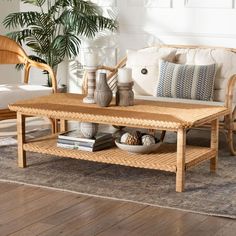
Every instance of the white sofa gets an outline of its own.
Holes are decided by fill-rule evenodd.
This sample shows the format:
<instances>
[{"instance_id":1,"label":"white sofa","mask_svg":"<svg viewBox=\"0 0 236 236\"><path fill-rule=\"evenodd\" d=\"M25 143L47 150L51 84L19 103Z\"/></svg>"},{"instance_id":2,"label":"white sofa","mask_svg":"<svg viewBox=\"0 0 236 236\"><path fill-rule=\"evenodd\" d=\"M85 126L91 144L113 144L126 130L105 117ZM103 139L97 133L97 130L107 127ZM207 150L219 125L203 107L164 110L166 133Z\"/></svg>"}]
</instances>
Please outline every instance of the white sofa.
<instances>
[{"instance_id":1,"label":"white sofa","mask_svg":"<svg viewBox=\"0 0 236 236\"><path fill-rule=\"evenodd\" d=\"M191 103L200 103L227 107L231 110L231 114L226 117L222 117L220 124L220 128L226 132L231 153L236 156L236 152L233 145L233 133L236 128L235 118L236 94L235 86L236 78L236 49L208 47L175 45L160 45L162 46L146 48L137 51L127 50L127 56L123 59L114 67L101 66L99 69L106 69L110 72L108 76L108 83L114 88L115 81L117 80L117 69L126 66L132 68L132 72L133 76L135 97L143 99L163 101ZM159 62L163 58L178 64L202 65L217 64L217 68L213 92L213 97L212 101L205 101L188 99L164 97L159 97L155 96L158 82ZM145 68L148 73L144 74L140 71Z\"/></svg>"},{"instance_id":2,"label":"white sofa","mask_svg":"<svg viewBox=\"0 0 236 236\"><path fill-rule=\"evenodd\" d=\"M35 97L48 95L52 93L53 91L52 87L48 87L39 85L34 85L26 84L20 83L22 84L0 84L0 109L8 109L8 105L20 100L30 99Z\"/></svg>"}]
</instances>

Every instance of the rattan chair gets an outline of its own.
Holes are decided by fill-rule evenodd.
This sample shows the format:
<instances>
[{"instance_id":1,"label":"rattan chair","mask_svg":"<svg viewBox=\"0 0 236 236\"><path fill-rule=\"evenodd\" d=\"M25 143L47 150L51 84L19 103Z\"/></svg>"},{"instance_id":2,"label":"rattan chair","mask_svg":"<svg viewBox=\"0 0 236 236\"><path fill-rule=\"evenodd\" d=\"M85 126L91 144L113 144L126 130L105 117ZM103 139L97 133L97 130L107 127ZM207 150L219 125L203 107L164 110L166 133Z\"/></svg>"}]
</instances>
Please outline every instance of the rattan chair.
<instances>
[{"instance_id":1,"label":"rattan chair","mask_svg":"<svg viewBox=\"0 0 236 236\"><path fill-rule=\"evenodd\" d=\"M22 47L14 41L4 36L0 35L0 64L24 64L24 79L22 84L9 84L5 83L0 85L0 121L3 120L16 118L16 113L9 110L7 104L12 103L18 100L30 98L41 95L46 95L46 93L55 93L57 90L57 82L54 74L52 69L49 65L37 62L30 59L26 54ZM30 76L30 68L35 67L44 71L48 72L52 80L52 88L48 88L44 86L35 85L29 85ZM21 95L24 95L22 99ZM28 84L30 87L27 87Z\"/></svg>"}]
</instances>

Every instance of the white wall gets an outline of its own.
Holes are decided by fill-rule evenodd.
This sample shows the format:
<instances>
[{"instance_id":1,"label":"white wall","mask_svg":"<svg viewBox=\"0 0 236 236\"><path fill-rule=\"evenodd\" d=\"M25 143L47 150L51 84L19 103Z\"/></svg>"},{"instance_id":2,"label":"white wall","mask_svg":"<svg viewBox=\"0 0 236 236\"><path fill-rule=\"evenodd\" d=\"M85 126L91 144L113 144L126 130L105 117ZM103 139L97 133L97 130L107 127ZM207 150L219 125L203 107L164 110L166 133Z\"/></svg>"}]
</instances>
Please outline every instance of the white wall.
<instances>
[{"instance_id":1,"label":"white wall","mask_svg":"<svg viewBox=\"0 0 236 236\"><path fill-rule=\"evenodd\" d=\"M0 84L7 83L16 83L20 81L21 79L21 72L17 71L13 65L0 65L0 74L1 72L0 79ZM0 7L0 23L1 21L0 28L0 33L1 35L5 35L8 31L9 30L6 30L2 23L4 18L11 12L14 12L19 10L19 1L15 1L1 0Z\"/></svg>"},{"instance_id":2,"label":"white wall","mask_svg":"<svg viewBox=\"0 0 236 236\"><path fill-rule=\"evenodd\" d=\"M120 33L119 40L120 56L124 55L126 49L131 48L136 49L157 43L210 45L232 47L236 47L236 29L235 25L236 19L236 0L117 0L117 6L119 10Z\"/></svg>"}]
</instances>

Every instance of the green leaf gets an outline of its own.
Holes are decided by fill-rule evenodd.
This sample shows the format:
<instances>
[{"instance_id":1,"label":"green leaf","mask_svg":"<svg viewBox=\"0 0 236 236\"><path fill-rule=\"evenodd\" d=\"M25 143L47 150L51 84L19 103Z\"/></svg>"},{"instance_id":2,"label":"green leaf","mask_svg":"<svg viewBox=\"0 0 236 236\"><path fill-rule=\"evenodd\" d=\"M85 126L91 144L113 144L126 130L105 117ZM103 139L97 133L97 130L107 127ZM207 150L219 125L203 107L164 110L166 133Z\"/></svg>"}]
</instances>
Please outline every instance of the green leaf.
<instances>
[{"instance_id":1,"label":"green leaf","mask_svg":"<svg viewBox=\"0 0 236 236\"><path fill-rule=\"evenodd\" d=\"M52 43L52 48L54 52L58 57L63 59L66 55L69 58L71 58L78 55L79 51L80 39L74 35L72 34L68 33L66 34L57 36Z\"/></svg>"},{"instance_id":2,"label":"green leaf","mask_svg":"<svg viewBox=\"0 0 236 236\"><path fill-rule=\"evenodd\" d=\"M34 5L40 7L42 7L46 0L20 0L24 3L26 3Z\"/></svg>"},{"instance_id":3,"label":"green leaf","mask_svg":"<svg viewBox=\"0 0 236 236\"><path fill-rule=\"evenodd\" d=\"M20 44L21 46L22 44L31 34L31 30L29 29L25 29L20 31L15 31L8 33L7 34L8 37L14 40Z\"/></svg>"},{"instance_id":4,"label":"green leaf","mask_svg":"<svg viewBox=\"0 0 236 236\"><path fill-rule=\"evenodd\" d=\"M35 19L36 18L41 14L37 12L33 12L29 11L31 12L22 12L12 13L7 16L3 21L3 26L4 24L5 28L15 28L19 27L23 28L33 23Z\"/></svg>"}]
</instances>

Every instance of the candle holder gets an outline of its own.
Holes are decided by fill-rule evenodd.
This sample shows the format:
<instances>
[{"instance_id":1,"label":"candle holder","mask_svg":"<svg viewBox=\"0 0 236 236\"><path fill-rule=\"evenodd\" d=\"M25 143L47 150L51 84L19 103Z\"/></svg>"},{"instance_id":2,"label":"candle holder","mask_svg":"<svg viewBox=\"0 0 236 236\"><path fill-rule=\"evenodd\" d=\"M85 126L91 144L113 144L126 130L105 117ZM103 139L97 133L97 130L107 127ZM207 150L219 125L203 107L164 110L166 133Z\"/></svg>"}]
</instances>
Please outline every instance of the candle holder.
<instances>
[{"instance_id":1,"label":"candle holder","mask_svg":"<svg viewBox=\"0 0 236 236\"><path fill-rule=\"evenodd\" d=\"M96 87L96 72L97 68L96 66L90 67L91 66L86 66L85 69L86 70L88 74L87 89L87 96L83 99L83 103L85 103L94 104L95 102L94 96L94 92Z\"/></svg>"},{"instance_id":2,"label":"candle holder","mask_svg":"<svg viewBox=\"0 0 236 236\"><path fill-rule=\"evenodd\" d=\"M132 90L133 84L134 84L133 81L132 82L126 83L119 83L117 84L116 101L116 105L121 106L130 106L134 105L134 94Z\"/></svg>"},{"instance_id":3,"label":"candle holder","mask_svg":"<svg viewBox=\"0 0 236 236\"><path fill-rule=\"evenodd\" d=\"M121 84L128 83L132 82L132 69L130 68L124 67L126 68L119 68L118 71L118 83L123 83Z\"/></svg>"}]
</instances>

